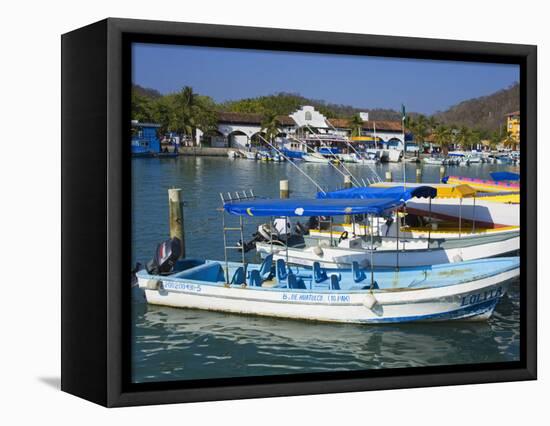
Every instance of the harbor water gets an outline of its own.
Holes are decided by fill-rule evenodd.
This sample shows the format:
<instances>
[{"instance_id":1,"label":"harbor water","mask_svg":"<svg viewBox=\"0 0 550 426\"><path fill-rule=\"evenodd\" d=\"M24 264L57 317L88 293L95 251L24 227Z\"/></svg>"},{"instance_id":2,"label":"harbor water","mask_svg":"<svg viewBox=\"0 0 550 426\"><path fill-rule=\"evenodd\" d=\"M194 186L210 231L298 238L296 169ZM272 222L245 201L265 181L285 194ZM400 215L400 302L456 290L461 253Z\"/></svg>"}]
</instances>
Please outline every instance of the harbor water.
<instances>
[{"instance_id":1,"label":"harbor water","mask_svg":"<svg viewBox=\"0 0 550 426\"><path fill-rule=\"evenodd\" d=\"M374 326L327 324L228 314L205 311L149 306L136 298L132 304L132 375L135 382L186 380L349 370L359 370L510 361L519 360L519 282L511 284L508 294L499 303L494 314L488 321L476 323L461 322L405 324ZM145 264L152 256L158 243L168 238L168 209L167 190L171 187L181 188L184 201L186 256L220 260L224 258L220 193L253 190L257 196L279 197L279 180L290 180L290 197L313 197L318 189L289 163L273 163L217 157L180 157L163 159L151 158L133 158L132 163L132 262ZM387 170L391 171L394 181L402 182L405 174L407 182L415 182L417 166L422 168L422 182L433 183L440 181L440 166L407 163L403 169L403 164L345 165L358 180L373 179L375 171L383 180ZM343 186L343 175L331 167L323 164L301 163L300 167L324 189L335 189ZM484 178L488 178L491 171L518 171L514 166L479 164L468 166L447 166L447 174ZM262 220L252 218L246 221L245 239L250 237ZM249 261L258 261L254 253L248 253ZM231 260L238 260L240 255L236 252Z\"/></svg>"}]
</instances>

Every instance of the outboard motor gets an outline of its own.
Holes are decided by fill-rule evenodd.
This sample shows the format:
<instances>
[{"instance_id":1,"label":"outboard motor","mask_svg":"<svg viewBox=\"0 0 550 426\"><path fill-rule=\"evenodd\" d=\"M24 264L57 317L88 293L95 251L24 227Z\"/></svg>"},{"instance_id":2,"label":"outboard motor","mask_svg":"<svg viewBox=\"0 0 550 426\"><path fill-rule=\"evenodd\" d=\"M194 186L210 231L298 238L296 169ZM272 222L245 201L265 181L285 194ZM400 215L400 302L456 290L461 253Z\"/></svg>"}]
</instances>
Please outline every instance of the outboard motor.
<instances>
[{"instance_id":1,"label":"outboard motor","mask_svg":"<svg viewBox=\"0 0 550 426\"><path fill-rule=\"evenodd\" d=\"M146 268L147 272L152 275L165 275L172 272L177 261L181 255L182 251L182 245L180 239L175 237L159 244L156 249L155 255L152 260L147 263Z\"/></svg>"}]
</instances>

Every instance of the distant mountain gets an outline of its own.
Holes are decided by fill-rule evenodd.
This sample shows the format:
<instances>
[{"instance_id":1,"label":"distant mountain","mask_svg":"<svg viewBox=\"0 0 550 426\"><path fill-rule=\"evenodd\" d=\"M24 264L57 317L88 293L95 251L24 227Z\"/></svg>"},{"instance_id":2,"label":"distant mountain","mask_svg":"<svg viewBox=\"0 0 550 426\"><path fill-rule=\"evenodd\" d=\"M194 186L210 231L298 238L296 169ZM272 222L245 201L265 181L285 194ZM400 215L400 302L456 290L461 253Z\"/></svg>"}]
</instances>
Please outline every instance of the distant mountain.
<instances>
[{"instance_id":1,"label":"distant mountain","mask_svg":"<svg viewBox=\"0 0 550 426\"><path fill-rule=\"evenodd\" d=\"M280 115L288 115L304 105L311 105L328 118L349 118L360 112L369 112L369 120L401 120L401 111L379 108L359 108L348 105L329 103L322 100L308 98L295 93L280 92L275 94L251 98L247 98L215 104L217 111L230 112L264 114L273 113ZM494 131L505 123L505 114L519 110L519 84L515 83L509 87L498 91L490 95L467 100L459 103L444 111L437 112L433 115L437 121L448 125L465 126L486 132ZM163 96L159 91L133 84L133 92L155 101ZM413 117L419 114L414 112L409 112L408 115Z\"/></svg>"},{"instance_id":2,"label":"distant mountain","mask_svg":"<svg viewBox=\"0 0 550 426\"><path fill-rule=\"evenodd\" d=\"M377 108L359 108L348 105L329 103L322 100L307 98L299 94L291 93L281 92L271 95L249 98L226 102L220 105L221 110L229 112L256 113L263 113L270 111L279 115L288 115L295 111L304 105L308 105L312 106L328 118L348 118L360 112L369 112L369 118L372 120L393 120L400 119L400 113L394 110Z\"/></svg>"},{"instance_id":3,"label":"distant mountain","mask_svg":"<svg viewBox=\"0 0 550 426\"><path fill-rule=\"evenodd\" d=\"M505 123L505 114L519 110L519 84L516 83L505 89L500 90L490 95L472 99L461 102L445 111L434 114L435 118L444 124L462 126L462 125L481 130L494 131Z\"/></svg>"},{"instance_id":4,"label":"distant mountain","mask_svg":"<svg viewBox=\"0 0 550 426\"><path fill-rule=\"evenodd\" d=\"M136 84L133 84L132 87L133 92L139 95L151 98L152 99L157 99L161 97L162 97L162 95L158 90L149 88L146 88Z\"/></svg>"}]
</instances>

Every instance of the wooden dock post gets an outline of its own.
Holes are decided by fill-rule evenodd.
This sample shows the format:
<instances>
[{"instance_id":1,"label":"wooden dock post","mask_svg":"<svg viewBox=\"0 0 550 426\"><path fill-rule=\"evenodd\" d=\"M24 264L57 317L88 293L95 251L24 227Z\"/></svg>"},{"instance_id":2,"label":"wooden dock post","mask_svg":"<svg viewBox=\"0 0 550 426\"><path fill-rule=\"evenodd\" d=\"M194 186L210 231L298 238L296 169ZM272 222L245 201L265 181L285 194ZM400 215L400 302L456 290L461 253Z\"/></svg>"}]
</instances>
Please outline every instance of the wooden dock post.
<instances>
[{"instance_id":1,"label":"wooden dock post","mask_svg":"<svg viewBox=\"0 0 550 426\"><path fill-rule=\"evenodd\" d=\"M422 168L416 168L416 183L421 183L422 181Z\"/></svg>"},{"instance_id":2,"label":"wooden dock post","mask_svg":"<svg viewBox=\"0 0 550 426\"><path fill-rule=\"evenodd\" d=\"M440 167L440 179L441 179L445 176L446 170L444 165L443 165L441 166Z\"/></svg>"},{"instance_id":3,"label":"wooden dock post","mask_svg":"<svg viewBox=\"0 0 550 426\"><path fill-rule=\"evenodd\" d=\"M386 171L385 174L385 178L386 182L392 182L392 172L390 171Z\"/></svg>"},{"instance_id":4,"label":"wooden dock post","mask_svg":"<svg viewBox=\"0 0 550 426\"><path fill-rule=\"evenodd\" d=\"M352 186L351 176L349 175L344 175L344 188L347 189L351 188ZM351 224L352 222L352 216L350 215L345 215L345 216L344 220L345 224Z\"/></svg>"},{"instance_id":5,"label":"wooden dock post","mask_svg":"<svg viewBox=\"0 0 550 426\"><path fill-rule=\"evenodd\" d=\"M181 188L168 188L169 208L169 216L170 238L178 238L181 242L182 249L180 258L185 258L186 253L185 252L184 226L183 205L181 198Z\"/></svg>"},{"instance_id":6,"label":"wooden dock post","mask_svg":"<svg viewBox=\"0 0 550 426\"><path fill-rule=\"evenodd\" d=\"M287 180L280 180L279 186L280 188L280 198L283 199L288 199L289 197L289 181Z\"/></svg>"}]
</instances>

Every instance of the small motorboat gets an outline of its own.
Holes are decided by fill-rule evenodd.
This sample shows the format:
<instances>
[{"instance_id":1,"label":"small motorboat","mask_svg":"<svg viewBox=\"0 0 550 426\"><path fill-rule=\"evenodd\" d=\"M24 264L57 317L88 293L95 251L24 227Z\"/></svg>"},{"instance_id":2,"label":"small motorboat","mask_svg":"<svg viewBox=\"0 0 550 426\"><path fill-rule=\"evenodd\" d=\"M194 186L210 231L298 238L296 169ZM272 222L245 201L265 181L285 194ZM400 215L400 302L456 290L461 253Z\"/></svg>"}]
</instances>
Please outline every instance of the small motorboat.
<instances>
[{"instance_id":1,"label":"small motorboat","mask_svg":"<svg viewBox=\"0 0 550 426\"><path fill-rule=\"evenodd\" d=\"M260 264L243 264L235 262L191 259L178 259L181 252L178 238L159 244L152 262L136 273L138 285L149 304L183 308L191 308L244 314L329 322L366 324L461 320L484 320L490 317L499 301L506 292L510 281L519 276L519 257L513 257L481 260L448 265L379 270L360 268L355 262L350 269L327 271L316 262L312 268L289 266L282 258L274 262L270 255Z\"/></svg>"},{"instance_id":2,"label":"small motorboat","mask_svg":"<svg viewBox=\"0 0 550 426\"><path fill-rule=\"evenodd\" d=\"M244 158L250 160L256 160L257 158L257 154L255 151L241 150L243 149L239 150L239 151L243 157Z\"/></svg>"},{"instance_id":3,"label":"small motorboat","mask_svg":"<svg viewBox=\"0 0 550 426\"><path fill-rule=\"evenodd\" d=\"M439 157L425 157L423 160L424 163L428 165L443 165L447 162L446 161L444 158Z\"/></svg>"},{"instance_id":4,"label":"small motorboat","mask_svg":"<svg viewBox=\"0 0 550 426\"><path fill-rule=\"evenodd\" d=\"M310 163L329 164L331 160L318 153L311 153L305 154L305 152L302 156L302 159L306 162Z\"/></svg>"}]
</instances>

